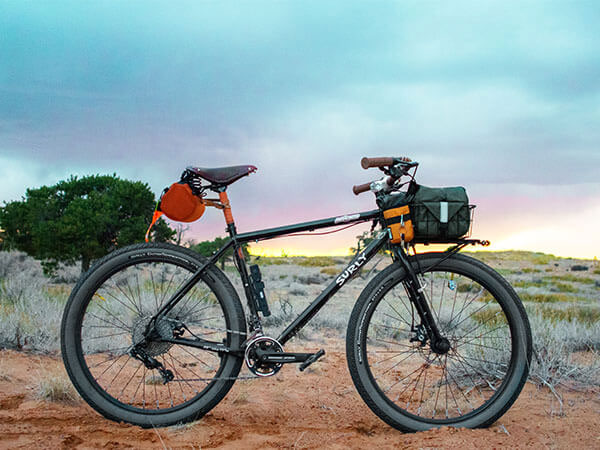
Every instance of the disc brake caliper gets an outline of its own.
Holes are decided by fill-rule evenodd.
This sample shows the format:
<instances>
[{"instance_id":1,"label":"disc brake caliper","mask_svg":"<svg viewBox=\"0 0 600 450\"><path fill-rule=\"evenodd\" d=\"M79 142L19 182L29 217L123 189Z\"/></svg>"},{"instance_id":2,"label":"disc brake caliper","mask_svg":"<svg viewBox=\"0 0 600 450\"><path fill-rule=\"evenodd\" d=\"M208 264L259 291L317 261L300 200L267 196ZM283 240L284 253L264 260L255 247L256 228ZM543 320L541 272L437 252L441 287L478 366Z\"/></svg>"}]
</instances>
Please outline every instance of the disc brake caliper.
<instances>
[{"instance_id":1,"label":"disc brake caliper","mask_svg":"<svg viewBox=\"0 0 600 450\"><path fill-rule=\"evenodd\" d=\"M421 324L414 328L415 335L414 336L410 338L410 342L420 342L420 346L422 347L426 345L427 339L428 339L425 327L423 324Z\"/></svg>"}]
</instances>

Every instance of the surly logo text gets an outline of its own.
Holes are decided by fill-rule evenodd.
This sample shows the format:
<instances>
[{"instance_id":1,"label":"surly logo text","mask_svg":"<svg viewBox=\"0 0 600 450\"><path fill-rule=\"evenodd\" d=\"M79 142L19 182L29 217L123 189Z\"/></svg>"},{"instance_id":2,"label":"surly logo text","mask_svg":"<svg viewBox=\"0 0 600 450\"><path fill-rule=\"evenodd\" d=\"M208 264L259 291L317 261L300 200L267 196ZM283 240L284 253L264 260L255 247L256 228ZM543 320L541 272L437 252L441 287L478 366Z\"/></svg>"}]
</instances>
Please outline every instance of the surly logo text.
<instances>
[{"instance_id":1,"label":"surly logo text","mask_svg":"<svg viewBox=\"0 0 600 450\"><path fill-rule=\"evenodd\" d=\"M367 261L367 257L363 254L358 256L356 261L347 267L343 273L336 279L337 286L342 286L346 281L348 279Z\"/></svg>"}]
</instances>

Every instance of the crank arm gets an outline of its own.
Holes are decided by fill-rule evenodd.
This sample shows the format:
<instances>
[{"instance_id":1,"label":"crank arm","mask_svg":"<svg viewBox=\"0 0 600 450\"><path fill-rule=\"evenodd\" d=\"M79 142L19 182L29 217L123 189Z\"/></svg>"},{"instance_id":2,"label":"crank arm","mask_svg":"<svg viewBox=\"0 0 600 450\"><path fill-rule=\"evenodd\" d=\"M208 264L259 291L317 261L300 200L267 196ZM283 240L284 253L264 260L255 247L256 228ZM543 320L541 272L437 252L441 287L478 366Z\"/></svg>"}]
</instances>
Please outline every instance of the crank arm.
<instances>
[{"instance_id":1,"label":"crank arm","mask_svg":"<svg viewBox=\"0 0 600 450\"><path fill-rule=\"evenodd\" d=\"M313 353L293 353L277 352L265 351L260 349L256 349L256 354L259 360L262 362L278 363L282 364L287 363L299 363L304 362L312 356L313 356Z\"/></svg>"}]
</instances>

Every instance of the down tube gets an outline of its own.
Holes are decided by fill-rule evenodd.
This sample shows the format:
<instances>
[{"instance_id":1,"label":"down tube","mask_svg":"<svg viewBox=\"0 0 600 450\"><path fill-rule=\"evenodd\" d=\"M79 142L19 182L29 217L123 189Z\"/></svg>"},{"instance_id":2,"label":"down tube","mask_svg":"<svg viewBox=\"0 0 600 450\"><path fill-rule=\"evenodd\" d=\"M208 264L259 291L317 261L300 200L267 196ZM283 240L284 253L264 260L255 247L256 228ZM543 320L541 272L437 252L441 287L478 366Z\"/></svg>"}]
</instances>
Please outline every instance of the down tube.
<instances>
[{"instance_id":1,"label":"down tube","mask_svg":"<svg viewBox=\"0 0 600 450\"><path fill-rule=\"evenodd\" d=\"M279 337L278 340L282 345L297 334L299 330L303 328L339 289L355 275L359 272L363 265L371 259L381 248L388 240L387 231L382 231L373 242L368 245L365 250L355 257L342 273L337 276L333 282L329 284L326 288L282 333Z\"/></svg>"}]
</instances>

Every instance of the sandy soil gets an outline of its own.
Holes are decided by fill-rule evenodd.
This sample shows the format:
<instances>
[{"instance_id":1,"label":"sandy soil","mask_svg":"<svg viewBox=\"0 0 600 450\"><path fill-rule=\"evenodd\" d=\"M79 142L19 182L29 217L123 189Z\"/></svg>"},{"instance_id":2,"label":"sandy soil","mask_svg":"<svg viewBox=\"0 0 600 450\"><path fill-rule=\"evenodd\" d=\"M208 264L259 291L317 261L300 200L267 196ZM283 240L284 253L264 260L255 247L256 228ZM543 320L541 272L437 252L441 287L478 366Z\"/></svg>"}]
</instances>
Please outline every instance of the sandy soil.
<instances>
[{"instance_id":1,"label":"sandy soil","mask_svg":"<svg viewBox=\"0 0 600 450\"><path fill-rule=\"evenodd\" d=\"M224 401L198 422L178 427L149 430L105 420L83 402L68 404L36 400L36 379L49 371L60 370L60 360L9 351L0 351L0 448L285 448L572 448L577 449L600 448L600 388L584 392L560 391L564 401L563 414L552 394L528 384L515 405L498 422L488 429L472 430L442 429L412 434L404 434L389 427L372 413L356 393L347 369L342 341L329 341L325 347L328 354L303 374L293 366L284 367L276 377L237 383Z\"/></svg>"}]
</instances>

